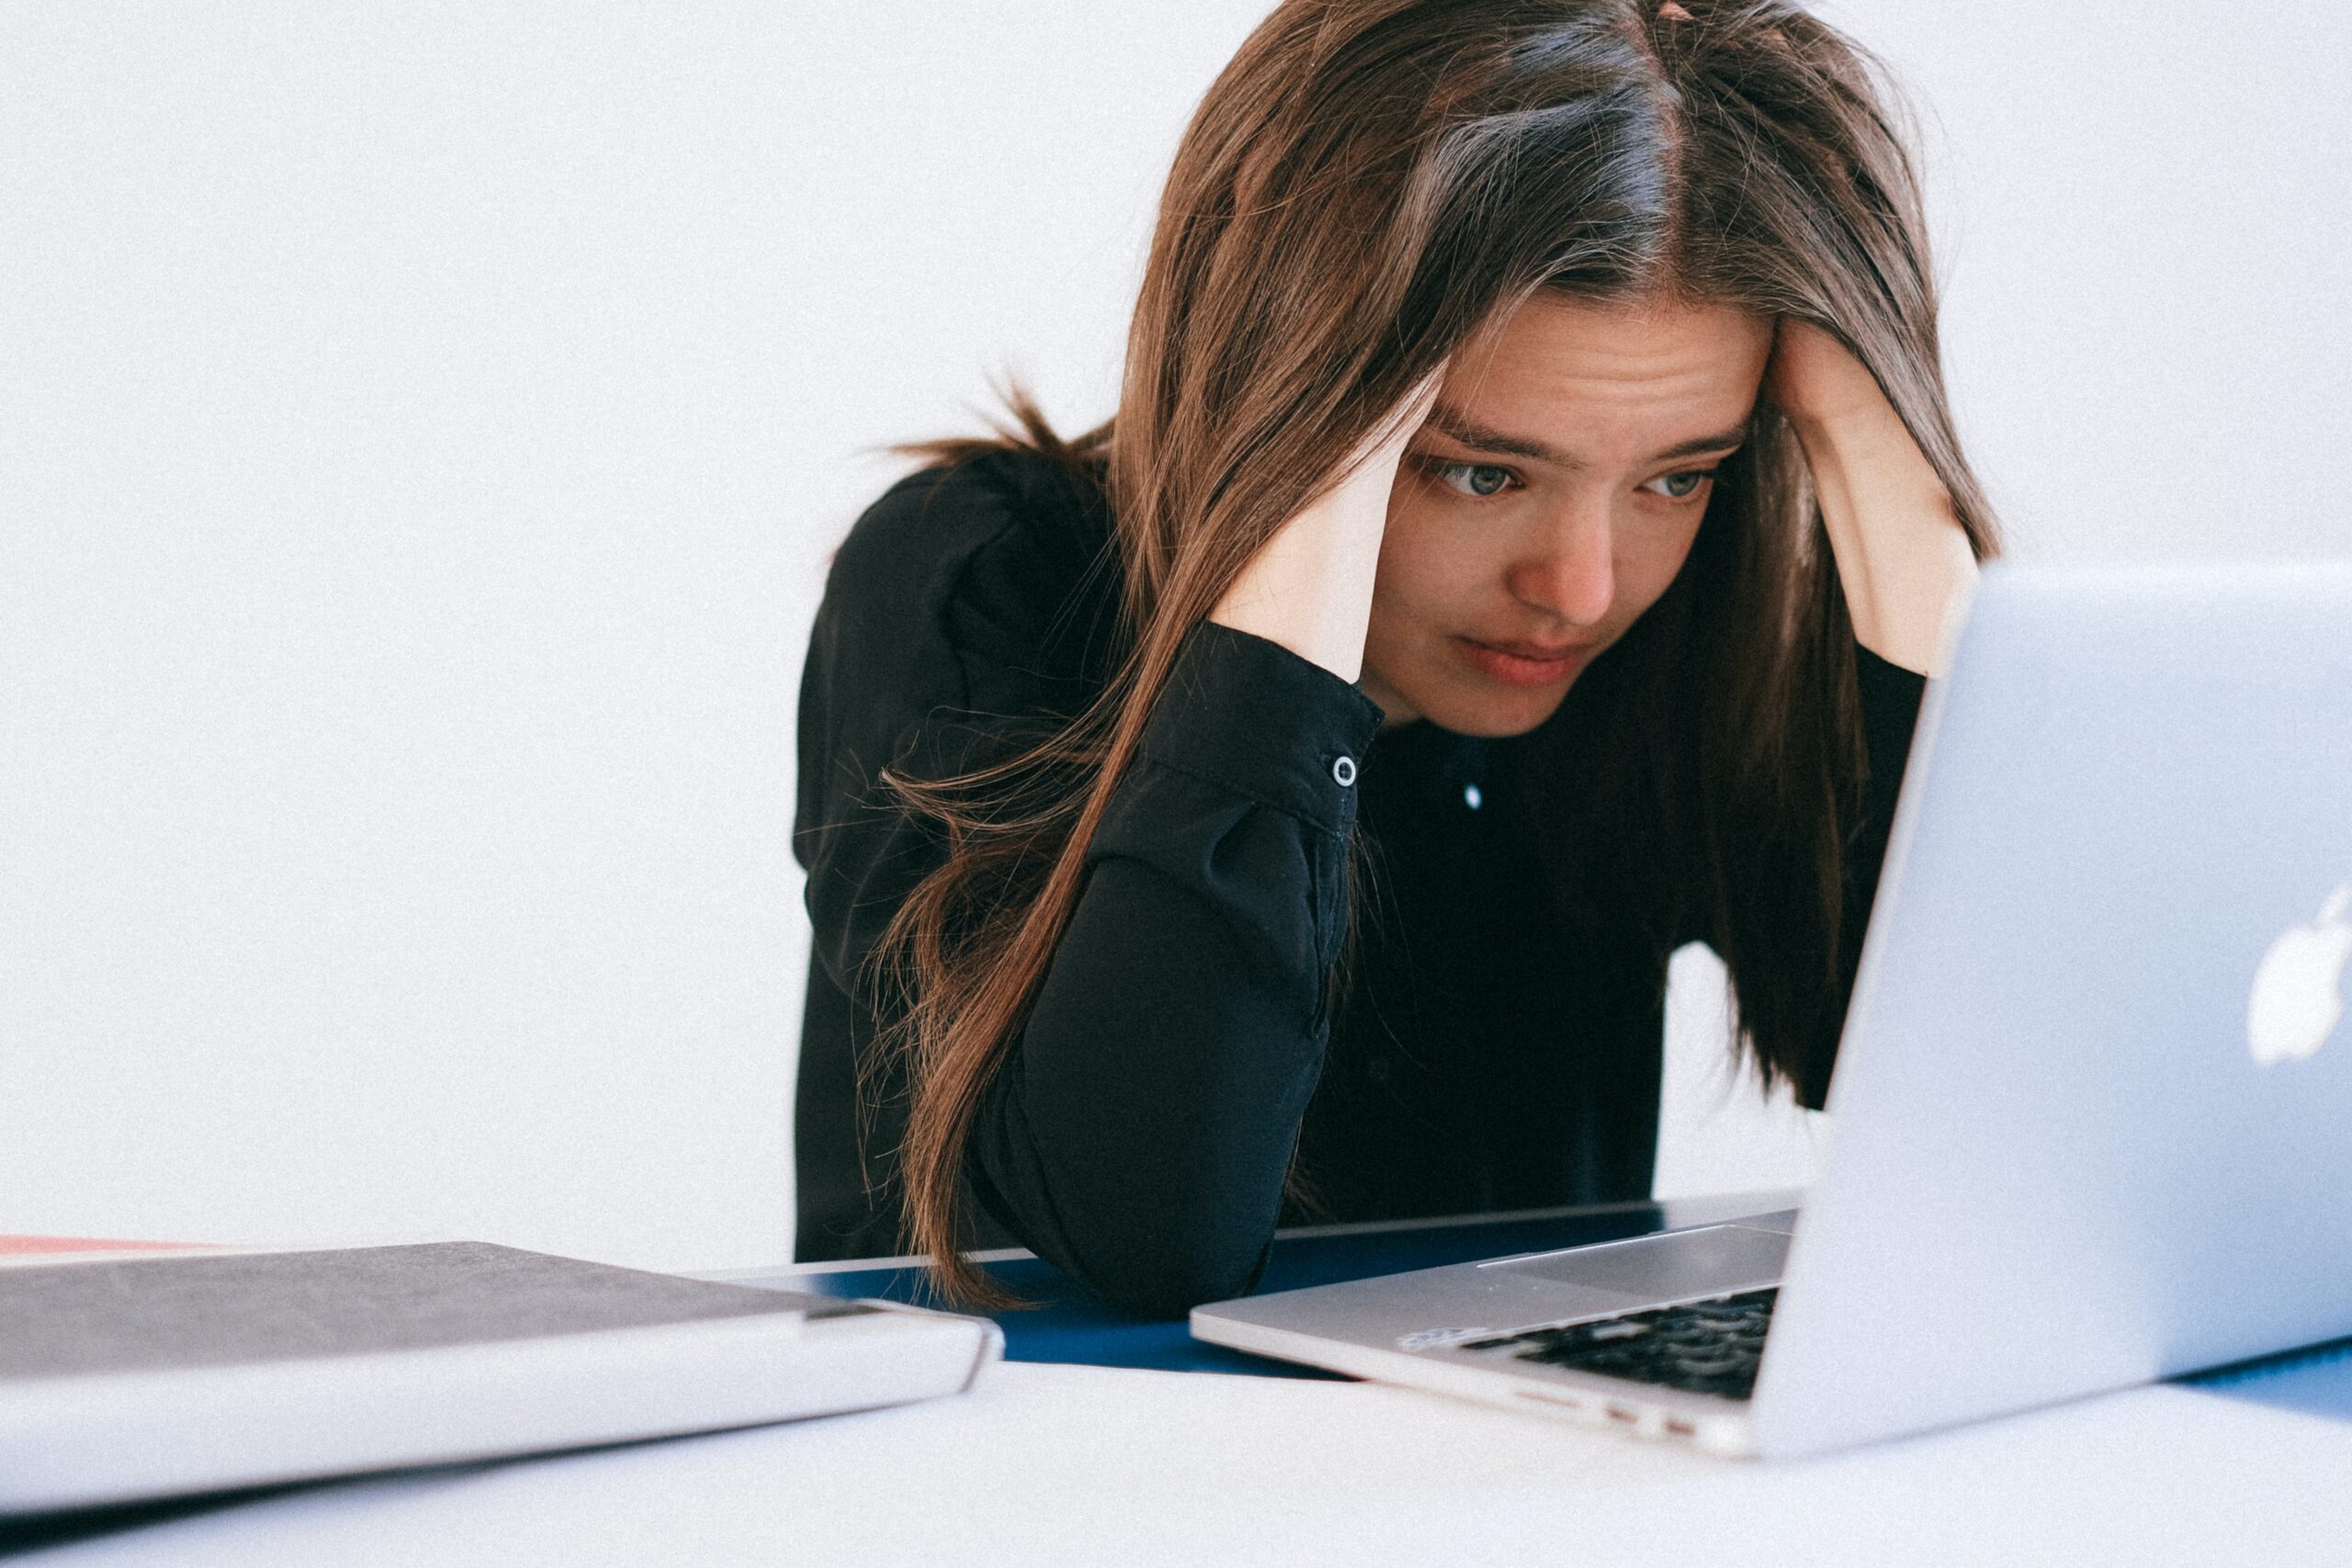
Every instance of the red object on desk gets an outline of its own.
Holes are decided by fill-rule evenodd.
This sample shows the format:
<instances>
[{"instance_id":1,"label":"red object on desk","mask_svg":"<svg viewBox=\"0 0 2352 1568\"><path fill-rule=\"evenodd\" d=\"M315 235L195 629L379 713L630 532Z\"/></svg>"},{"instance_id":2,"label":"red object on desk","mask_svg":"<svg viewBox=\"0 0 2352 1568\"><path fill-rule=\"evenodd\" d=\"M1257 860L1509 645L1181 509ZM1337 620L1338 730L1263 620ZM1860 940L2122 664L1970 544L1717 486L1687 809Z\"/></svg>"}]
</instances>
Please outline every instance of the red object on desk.
<instances>
[{"instance_id":1,"label":"red object on desk","mask_svg":"<svg viewBox=\"0 0 2352 1568\"><path fill-rule=\"evenodd\" d=\"M54 1252L62 1253L112 1250L150 1250L205 1247L210 1244L42 1236L0 1235L0 1255Z\"/></svg>"}]
</instances>

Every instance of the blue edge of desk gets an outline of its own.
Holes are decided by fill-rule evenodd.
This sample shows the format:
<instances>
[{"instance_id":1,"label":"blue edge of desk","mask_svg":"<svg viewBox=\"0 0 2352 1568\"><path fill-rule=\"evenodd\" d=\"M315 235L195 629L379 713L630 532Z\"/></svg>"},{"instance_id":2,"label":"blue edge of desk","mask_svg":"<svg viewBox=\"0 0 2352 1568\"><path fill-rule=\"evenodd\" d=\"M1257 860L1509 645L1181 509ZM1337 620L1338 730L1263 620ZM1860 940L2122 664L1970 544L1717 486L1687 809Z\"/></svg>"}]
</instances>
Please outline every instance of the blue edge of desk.
<instances>
[{"instance_id":1,"label":"blue edge of desk","mask_svg":"<svg viewBox=\"0 0 2352 1568\"><path fill-rule=\"evenodd\" d=\"M1279 1235L1258 1290L1262 1293L1611 1240L1795 1206L1801 1193L1774 1191L1714 1198L1385 1225L1302 1228ZM1144 1322L1120 1314L1039 1259L1023 1255L987 1261L988 1272L1031 1305L997 1314L1008 1360L1312 1378L1340 1375L1267 1359L1192 1339L1183 1322ZM2242 1400L2352 1421L2352 1338L2199 1373L2178 1380ZM882 1267L778 1271L741 1280L815 1293L934 1305L919 1264L898 1260Z\"/></svg>"},{"instance_id":2,"label":"blue edge of desk","mask_svg":"<svg viewBox=\"0 0 2352 1568\"><path fill-rule=\"evenodd\" d=\"M1262 1293L1631 1236L1685 1223L1659 1204L1634 1204L1487 1220L1463 1220L1415 1225L1312 1228L1286 1232L1278 1238L1257 1290ZM997 1314L1008 1359L1178 1371L1207 1371L1317 1379L1340 1375L1274 1361L1192 1339L1184 1321L1139 1321L1101 1302L1047 1263L1025 1255L986 1262L990 1276L1030 1304ZM756 1281L820 1294L936 1305L919 1265L899 1262L891 1266L765 1276Z\"/></svg>"}]
</instances>

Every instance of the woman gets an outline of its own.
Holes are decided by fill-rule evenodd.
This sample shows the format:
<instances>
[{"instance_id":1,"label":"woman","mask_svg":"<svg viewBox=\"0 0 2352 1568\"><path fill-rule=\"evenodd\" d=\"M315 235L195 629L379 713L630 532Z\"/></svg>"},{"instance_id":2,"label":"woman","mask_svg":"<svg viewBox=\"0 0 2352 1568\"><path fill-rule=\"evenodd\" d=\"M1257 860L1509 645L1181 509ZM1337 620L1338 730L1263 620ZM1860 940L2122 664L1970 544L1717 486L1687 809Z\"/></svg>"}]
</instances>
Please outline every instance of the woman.
<instances>
[{"instance_id":1,"label":"woman","mask_svg":"<svg viewBox=\"0 0 2352 1568\"><path fill-rule=\"evenodd\" d=\"M797 1115L803 1258L923 1249L954 1295L997 1299L959 1247L1019 1242L1136 1312L1166 1314L1250 1289L1280 1219L1357 1220L1645 1197L1654 1160L1666 955L1687 940L1710 942L1728 963L1743 1041L1769 1077L1821 1103L1925 673L1994 528L1956 444L1938 368L1933 290L1914 173L1863 60L1841 37L1781 0L1290 0L1253 34L1197 111L1165 192L1114 422L1066 445L1024 407L1019 435L944 446L859 521L834 561L806 667L797 842L816 930Z\"/></svg>"}]
</instances>

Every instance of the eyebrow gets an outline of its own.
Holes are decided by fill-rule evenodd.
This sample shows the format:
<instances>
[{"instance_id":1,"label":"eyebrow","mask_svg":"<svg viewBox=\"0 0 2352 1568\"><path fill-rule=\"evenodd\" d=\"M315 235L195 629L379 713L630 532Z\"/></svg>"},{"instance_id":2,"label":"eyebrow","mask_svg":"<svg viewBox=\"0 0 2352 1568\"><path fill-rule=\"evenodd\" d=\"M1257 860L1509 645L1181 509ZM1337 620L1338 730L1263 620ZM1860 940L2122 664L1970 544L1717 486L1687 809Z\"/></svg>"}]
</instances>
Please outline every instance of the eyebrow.
<instances>
[{"instance_id":1,"label":"eyebrow","mask_svg":"<svg viewBox=\"0 0 2352 1568\"><path fill-rule=\"evenodd\" d=\"M1588 466L1580 459L1544 442L1484 425L1442 401L1432 407L1426 423L1463 446L1488 453L1523 457L1573 470ZM1747 433L1744 426L1684 441L1652 456L1651 463L1716 452L1726 452L1744 445Z\"/></svg>"}]
</instances>

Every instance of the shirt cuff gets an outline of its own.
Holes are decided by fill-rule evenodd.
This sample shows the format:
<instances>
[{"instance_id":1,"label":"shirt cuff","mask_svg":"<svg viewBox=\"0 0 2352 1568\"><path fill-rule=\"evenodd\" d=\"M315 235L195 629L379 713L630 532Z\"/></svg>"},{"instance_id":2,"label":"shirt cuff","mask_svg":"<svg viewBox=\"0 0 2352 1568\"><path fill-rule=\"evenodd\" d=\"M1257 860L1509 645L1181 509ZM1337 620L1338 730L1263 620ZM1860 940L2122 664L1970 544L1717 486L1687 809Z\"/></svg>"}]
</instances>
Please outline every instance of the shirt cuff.
<instances>
[{"instance_id":1,"label":"shirt cuff","mask_svg":"<svg viewBox=\"0 0 2352 1568\"><path fill-rule=\"evenodd\" d=\"M1857 643L1855 647L1857 686L1866 742L1874 775L1892 768L1899 773L1907 755L1927 685L1927 677L1890 662Z\"/></svg>"},{"instance_id":2,"label":"shirt cuff","mask_svg":"<svg viewBox=\"0 0 2352 1568\"><path fill-rule=\"evenodd\" d=\"M1865 707L1917 707L1923 694L1927 678L1919 673L1892 663L1858 642L1855 646L1857 675L1860 694Z\"/></svg>"},{"instance_id":3,"label":"shirt cuff","mask_svg":"<svg viewBox=\"0 0 2352 1568\"><path fill-rule=\"evenodd\" d=\"M1142 750L1151 761L1204 777L1335 833L1350 831L1355 816L1355 781L1362 759L1382 722L1382 711L1352 683L1266 638L1204 621L1189 632L1142 737Z\"/></svg>"}]
</instances>

